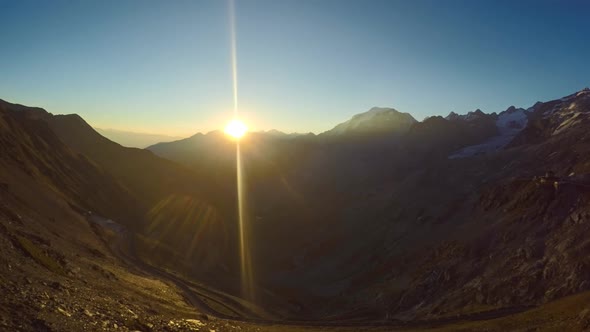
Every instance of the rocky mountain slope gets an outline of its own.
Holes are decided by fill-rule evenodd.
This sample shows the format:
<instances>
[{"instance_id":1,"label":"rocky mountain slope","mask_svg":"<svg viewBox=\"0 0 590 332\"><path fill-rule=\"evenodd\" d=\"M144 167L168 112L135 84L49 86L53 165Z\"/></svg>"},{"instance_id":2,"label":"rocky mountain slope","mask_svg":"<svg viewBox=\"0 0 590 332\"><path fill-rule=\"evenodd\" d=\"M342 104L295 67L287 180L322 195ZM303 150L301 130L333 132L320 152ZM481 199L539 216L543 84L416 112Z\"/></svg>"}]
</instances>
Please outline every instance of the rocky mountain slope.
<instances>
[{"instance_id":1,"label":"rocky mountain slope","mask_svg":"<svg viewBox=\"0 0 590 332\"><path fill-rule=\"evenodd\" d=\"M576 186L557 202L551 186L542 186L536 178L551 170L567 169L557 175L567 177L577 164L567 164L583 158L584 118L589 110L586 99L587 94L584 90L560 100L539 103L527 110L512 107L499 114L486 114L478 110L463 116L433 117L413 124L402 134L392 136L385 133L379 141L354 140L352 133L346 140L335 143L313 138L285 140L291 146L271 149L286 142L260 144L269 138L252 137L243 142L247 173L267 168L261 165L273 164L274 171L246 178L250 211L257 224L252 226L258 242L255 255L260 263L259 274L270 286L293 295L298 303L315 303L307 309L304 304L299 315L329 315L363 302L367 309L404 319L440 314L454 310L466 310L535 304L551 299L557 285L571 283L564 274L533 283L528 277L537 273L515 263L511 253L529 250L523 243L540 241L549 247L560 241L573 241L571 232L584 231L577 226L575 231L560 230L567 217L545 207L550 204L575 210L584 218L585 186ZM185 162L183 153L166 155L176 143L153 149L157 153L197 169L207 153L197 144L186 144L188 154L204 157ZM524 260L539 269L554 260L565 263L544 250L540 257L532 256ZM585 277L576 277L577 281L557 292L562 296L586 289L580 282ZM546 230L527 234L528 227L538 227L544 218L552 220ZM522 283L530 287L517 296L512 293L513 287ZM532 225L514 221L512 213L520 218L530 218ZM503 234L520 234L510 242ZM576 260L566 267L568 271L581 262ZM547 213L529 216L529 210ZM489 193L510 193L502 198ZM487 204L497 205L492 209L483 207ZM277 247L275 239L285 239ZM290 157L292 151L298 151L297 157ZM517 271L512 275L504 270ZM473 284L474 290L464 287ZM229 157L227 169L233 161Z\"/></svg>"},{"instance_id":2,"label":"rocky mountain slope","mask_svg":"<svg viewBox=\"0 0 590 332\"><path fill-rule=\"evenodd\" d=\"M130 221L137 217L136 202L132 195L109 174L85 156L72 150L59 139L44 121L28 116L24 111L42 112L38 109L30 109L0 101L0 293L0 331L154 331L168 329L172 331L189 330L198 322L216 329L217 323L205 320L186 304L173 285L134 272L114 256L109 245L113 239L109 232L87 221L88 211L124 221Z\"/></svg>"},{"instance_id":3,"label":"rocky mountain slope","mask_svg":"<svg viewBox=\"0 0 590 332\"><path fill-rule=\"evenodd\" d=\"M2 327L27 330L116 329L124 326L126 330L178 330L260 328L256 320L272 316L283 321L330 322L341 325L379 321L401 328L457 323L457 319L474 320L513 316L464 328L522 327L534 321L537 327L557 326L583 330L590 322L583 310L590 286L589 242L584 236L590 229L590 137L587 130L590 119L590 89L557 100L538 103L525 110L512 107L499 114L473 113L430 118L417 122L394 110L373 110L344 124L337 140L311 135L250 134L240 142L245 184L246 209L257 294L251 323L199 319L177 293L193 298L191 289L204 284L227 293L207 308L222 316L243 307L235 298L240 294L237 246L235 144L217 132L150 147L150 151L125 148L102 137L77 115L53 115L42 110L1 102L0 143L0 206L3 292ZM382 113L400 123L384 129L366 124ZM539 320L533 312L562 312L563 321ZM115 221L125 232L92 221L95 214ZM210 301L221 293L206 293Z\"/></svg>"},{"instance_id":4,"label":"rocky mountain slope","mask_svg":"<svg viewBox=\"0 0 590 332\"><path fill-rule=\"evenodd\" d=\"M41 164L39 173L58 183L53 185L60 191L68 191L63 195L75 202L77 208L86 211L92 211L111 218L135 231L143 246L145 257L176 257L174 264L176 268L187 273L206 274L212 271L225 273L236 268L236 257L229 253L237 250L234 242L235 228L225 223L232 217L232 209L222 209L226 206L234 206L230 196L225 202L218 198L224 193L205 178L201 181L189 170L179 165L156 156L145 150L123 147L101 136L77 115L53 115L41 109L25 107L4 102L2 106L8 122L22 121L25 127L21 136L8 137L4 140L7 148L17 143L32 140L34 145L28 150L22 149L25 156L34 155L40 147L45 149L43 157L54 164ZM19 163L15 166L26 170L30 164L39 164L13 157ZM44 132L49 142L37 142ZM65 180L75 175L78 182ZM227 287L234 287L239 282L234 280ZM208 237L195 238L205 231ZM78 175L85 168L90 168L94 173L86 171ZM200 223L195 223L193 219L200 216ZM76 163L70 160L74 157L81 160ZM68 152L58 153L57 147ZM21 138L27 134L30 138Z\"/></svg>"}]
</instances>

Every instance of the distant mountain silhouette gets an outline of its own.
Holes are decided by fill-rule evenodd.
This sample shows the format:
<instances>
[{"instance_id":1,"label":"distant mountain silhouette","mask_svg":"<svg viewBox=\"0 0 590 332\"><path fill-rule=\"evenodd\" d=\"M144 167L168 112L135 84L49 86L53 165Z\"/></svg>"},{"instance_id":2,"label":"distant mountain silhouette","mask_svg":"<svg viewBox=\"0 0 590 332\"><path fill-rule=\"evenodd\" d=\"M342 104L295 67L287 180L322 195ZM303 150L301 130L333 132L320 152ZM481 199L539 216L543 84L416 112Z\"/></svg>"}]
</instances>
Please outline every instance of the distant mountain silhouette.
<instances>
[{"instance_id":1,"label":"distant mountain silhouette","mask_svg":"<svg viewBox=\"0 0 590 332\"><path fill-rule=\"evenodd\" d=\"M124 146L128 147L145 148L154 144L161 142L167 142L181 139L184 137L176 136L171 136L158 134L144 133L135 132L112 129L93 128L98 132L105 137Z\"/></svg>"},{"instance_id":2,"label":"distant mountain silhouette","mask_svg":"<svg viewBox=\"0 0 590 332\"><path fill-rule=\"evenodd\" d=\"M319 134L318 136L319 140L328 143L332 142L337 143L346 143L352 145L371 143L376 145L380 141L387 141L398 138L406 134L417 121L409 114L400 112L392 108L385 108L373 107L368 111L355 115L350 119L337 125L332 129Z\"/></svg>"},{"instance_id":3,"label":"distant mountain silhouette","mask_svg":"<svg viewBox=\"0 0 590 332\"><path fill-rule=\"evenodd\" d=\"M375 107L366 112L355 115L351 119L336 126L332 129L323 133L323 135L328 135L332 136L337 135L373 135L385 133L399 135L406 133L416 121L409 113L402 113L392 108L383 108Z\"/></svg>"}]
</instances>

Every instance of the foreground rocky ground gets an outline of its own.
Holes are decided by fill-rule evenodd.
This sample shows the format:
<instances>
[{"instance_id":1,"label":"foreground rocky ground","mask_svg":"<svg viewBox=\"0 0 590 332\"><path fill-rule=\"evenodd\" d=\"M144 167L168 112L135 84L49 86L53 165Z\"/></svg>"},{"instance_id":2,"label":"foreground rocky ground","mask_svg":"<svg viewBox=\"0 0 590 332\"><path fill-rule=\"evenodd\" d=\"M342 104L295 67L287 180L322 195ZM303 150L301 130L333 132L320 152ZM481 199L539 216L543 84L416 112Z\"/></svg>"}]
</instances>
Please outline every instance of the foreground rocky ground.
<instances>
[{"instance_id":1,"label":"foreground rocky ground","mask_svg":"<svg viewBox=\"0 0 590 332\"><path fill-rule=\"evenodd\" d=\"M105 233L88 224L81 218L73 218L69 221L75 233L70 234L54 229L45 229L34 215L14 211L6 206L7 200L5 195L0 202L0 291L0 330L6 331L220 331L240 328L234 324L221 321L198 312L186 302L175 286L126 267L112 255L101 239Z\"/></svg>"},{"instance_id":2,"label":"foreground rocky ground","mask_svg":"<svg viewBox=\"0 0 590 332\"><path fill-rule=\"evenodd\" d=\"M75 236L61 232L50 226L62 224L53 217L48 218L54 222L47 227L40 222L41 217L34 212L14 209L14 205L23 204L13 200L4 191L0 201L0 283L0 330L5 331L247 331L324 331L328 330L351 331L499 331L555 331L559 330L582 331L590 329L590 293L584 293L552 302L531 310L487 321L485 315L472 322L469 316L449 317L420 323L396 324L391 322L381 326L379 322L342 322L341 327L337 322L304 324L252 323L219 319L202 313L187 303L180 290L168 281L155 278L119 261L108 248L109 233L97 226L87 223L83 217L71 212L64 214L62 218L70 217L68 228Z\"/></svg>"}]
</instances>

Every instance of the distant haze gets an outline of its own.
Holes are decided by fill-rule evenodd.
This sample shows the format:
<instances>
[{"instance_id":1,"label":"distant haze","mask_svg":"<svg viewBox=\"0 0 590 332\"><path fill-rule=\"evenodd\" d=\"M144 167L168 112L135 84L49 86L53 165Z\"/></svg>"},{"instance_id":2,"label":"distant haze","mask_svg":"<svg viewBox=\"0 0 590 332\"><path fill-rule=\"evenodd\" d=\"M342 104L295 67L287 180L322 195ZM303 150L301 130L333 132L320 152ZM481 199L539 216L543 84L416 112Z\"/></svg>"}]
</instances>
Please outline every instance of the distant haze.
<instances>
[{"instance_id":1,"label":"distant haze","mask_svg":"<svg viewBox=\"0 0 590 332\"><path fill-rule=\"evenodd\" d=\"M131 147L144 148L151 145L162 142L169 142L177 140L184 138L179 136L171 136L156 134L146 133L142 133L118 130L113 129L109 129L93 128L98 132L105 137L115 142L127 147Z\"/></svg>"}]
</instances>

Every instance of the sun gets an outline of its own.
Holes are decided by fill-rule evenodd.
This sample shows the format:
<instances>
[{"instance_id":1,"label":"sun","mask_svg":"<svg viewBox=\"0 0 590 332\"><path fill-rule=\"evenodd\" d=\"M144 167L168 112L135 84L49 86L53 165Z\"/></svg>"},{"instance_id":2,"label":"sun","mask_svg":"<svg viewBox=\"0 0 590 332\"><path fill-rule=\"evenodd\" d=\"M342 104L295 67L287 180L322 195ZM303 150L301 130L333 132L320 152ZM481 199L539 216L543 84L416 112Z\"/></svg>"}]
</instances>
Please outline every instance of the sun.
<instances>
[{"instance_id":1,"label":"sun","mask_svg":"<svg viewBox=\"0 0 590 332\"><path fill-rule=\"evenodd\" d=\"M248 130L247 126L241 121L238 119L234 119L225 126L224 132L230 136L231 136L236 139L239 139L245 135Z\"/></svg>"}]
</instances>

